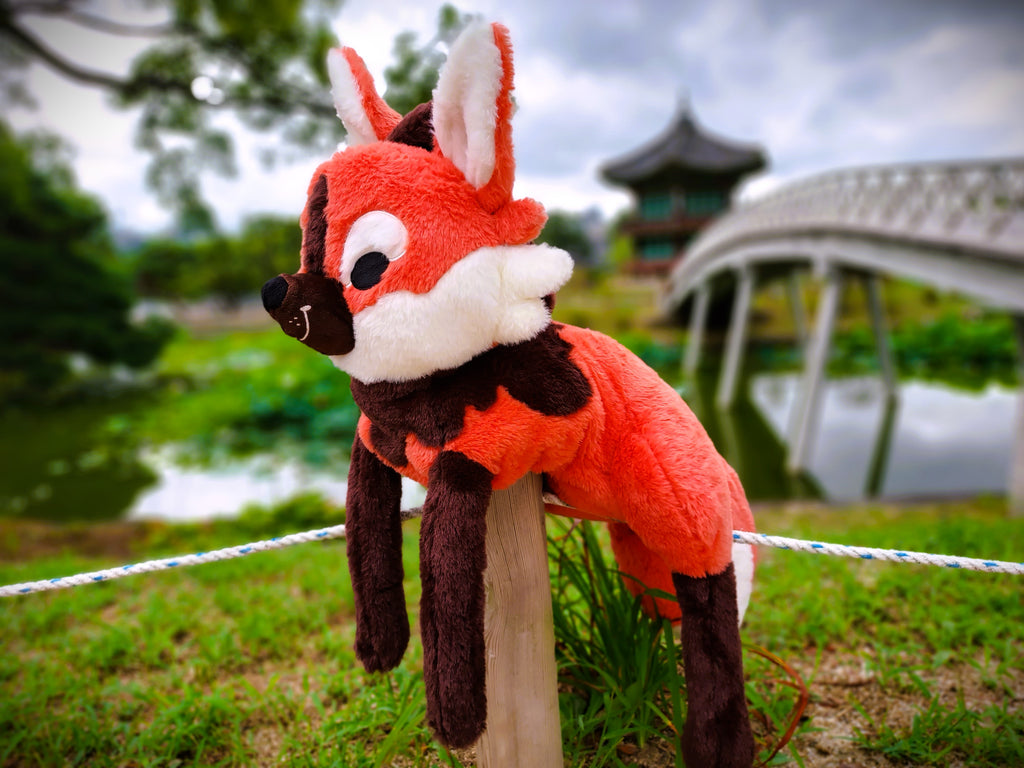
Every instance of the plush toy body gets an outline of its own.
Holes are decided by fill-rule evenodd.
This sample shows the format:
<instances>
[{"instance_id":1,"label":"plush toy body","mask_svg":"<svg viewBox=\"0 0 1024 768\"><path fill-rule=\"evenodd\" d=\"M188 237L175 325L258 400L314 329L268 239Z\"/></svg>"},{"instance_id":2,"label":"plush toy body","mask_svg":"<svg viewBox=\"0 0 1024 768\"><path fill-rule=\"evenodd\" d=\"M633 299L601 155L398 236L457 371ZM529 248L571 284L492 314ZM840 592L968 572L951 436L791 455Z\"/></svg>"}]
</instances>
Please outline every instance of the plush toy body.
<instances>
[{"instance_id":1,"label":"plush toy body","mask_svg":"<svg viewBox=\"0 0 1024 768\"><path fill-rule=\"evenodd\" d=\"M267 281L263 303L286 332L326 355L352 376L352 392L362 411L350 466L347 523L349 565L356 597L358 655L369 670L388 670L400 662L410 632L401 580L400 474L427 486L421 530L422 633L429 722L443 742L459 746L474 742L486 725L484 638L485 515L492 490L507 487L529 471L543 474L547 487L582 516L610 522L614 552L635 593L648 586L676 594L680 602L647 600L647 610L681 620L689 707L682 747L689 766L748 766L754 748L746 711L738 624L749 595L753 566L750 547L732 545L732 529L753 530L753 521L739 481L680 397L637 358L606 335L550 322L550 298L571 274L571 258L557 249L529 244L544 224L543 208L533 201L512 199L511 51L504 27L474 25L455 44L430 103L401 118L380 99L361 60L350 48L333 52L329 61L336 104L349 132L349 146L315 171L305 212L302 270Z\"/></svg>"}]
</instances>

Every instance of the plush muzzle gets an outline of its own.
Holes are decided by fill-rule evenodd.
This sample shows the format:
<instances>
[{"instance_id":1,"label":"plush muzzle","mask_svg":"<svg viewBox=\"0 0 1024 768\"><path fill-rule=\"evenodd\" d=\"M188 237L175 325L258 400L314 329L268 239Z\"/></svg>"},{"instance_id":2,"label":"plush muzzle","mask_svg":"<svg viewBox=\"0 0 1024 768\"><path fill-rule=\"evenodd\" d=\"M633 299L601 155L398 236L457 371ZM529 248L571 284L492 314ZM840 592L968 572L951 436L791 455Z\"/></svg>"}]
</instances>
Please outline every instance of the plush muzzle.
<instances>
[{"instance_id":1,"label":"plush muzzle","mask_svg":"<svg viewBox=\"0 0 1024 768\"><path fill-rule=\"evenodd\" d=\"M348 354L354 347L354 337L352 316L344 297L341 284L317 274L302 273L291 275L280 275L267 281L260 292L265 309L279 324L286 334L293 337L320 353L331 356Z\"/></svg>"}]
</instances>

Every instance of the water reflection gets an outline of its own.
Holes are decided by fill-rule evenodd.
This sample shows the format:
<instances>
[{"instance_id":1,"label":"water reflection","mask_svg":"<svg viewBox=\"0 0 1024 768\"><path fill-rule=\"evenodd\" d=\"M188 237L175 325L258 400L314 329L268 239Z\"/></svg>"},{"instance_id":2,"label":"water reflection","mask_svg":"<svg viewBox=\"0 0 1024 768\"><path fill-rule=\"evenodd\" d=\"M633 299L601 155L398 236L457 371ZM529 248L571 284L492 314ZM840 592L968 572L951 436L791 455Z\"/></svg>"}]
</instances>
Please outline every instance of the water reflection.
<instances>
[{"instance_id":1,"label":"water reflection","mask_svg":"<svg viewBox=\"0 0 1024 768\"><path fill-rule=\"evenodd\" d=\"M701 375L686 391L686 399L703 424L720 452L737 471L751 500L768 500L822 498L824 493L812 476L805 473L794 476L785 469L786 449L781 436L783 432L773 427L751 399L741 395L737 397L732 408L726 411L714 407L716 381L713 376Z\"/></svg>"},{"instance_id":2,"label":"water reflection","mask_svg":"<svg viewBox=\"0 0 1024 768\"><path fill-rule=\"evenodd\" d=\"M812 454L809 473L826 500L849 500L878 495L890 497L929 496L1005 491L1013 445L1013 428L1017 396L1016 391L992 384L980 392L966 392L935 383L909 382L901 385L897 402L887 398L880 380L864 377L828 381L825 391L821 423ZM781 436L786 436L799 388L798 373L754 375L749 384L749 407L763 419L776 437L774 446L783 451ZM744 479L752 499L780 498L775 487L761 483L758 475L747 471ZM746 437L751 431L746 408L737 408L737 418L744 420L737 431ZM774 453L767 460L773 468L781 463Z\"/></svg>"},{"instance_id":3,"label":"water reflection","mask_svg":"<svg viewBox=\"0 0 1024 768\"><path fill-rule=\"evenodd\" d=\"M4 413L0 437L0 516L55 521L94 521L116 519L130 506L140 491L156 482L157 474L139 458L135 444L124 431L120 415L126 407L139 407L140 403L110 402L32 413L9 410Z\"/></svg>"},{"instance_id":4,"label":"water reflection","mask_svg":"<svg viewBox=\"0 0 1024 768\"><path fill-rule=\"evenodd\" d=\"M155 518L176 521L201 520L234 515L247 504L257 503L266 505L282 502L300 493L314 491L335 504L344 505L347 488L347 465L339 465L336 471L315 470L296 461L282 462L274 456L258 456L242 461L233 461L216 468L180 467L175 462L170 451L147 456L147 462L159 474L159 481L133 502L127 512L129 519ZM425 490L415 482L403 478L403 509L421 505L425 497Z\"/></svg>"}]
</instances>

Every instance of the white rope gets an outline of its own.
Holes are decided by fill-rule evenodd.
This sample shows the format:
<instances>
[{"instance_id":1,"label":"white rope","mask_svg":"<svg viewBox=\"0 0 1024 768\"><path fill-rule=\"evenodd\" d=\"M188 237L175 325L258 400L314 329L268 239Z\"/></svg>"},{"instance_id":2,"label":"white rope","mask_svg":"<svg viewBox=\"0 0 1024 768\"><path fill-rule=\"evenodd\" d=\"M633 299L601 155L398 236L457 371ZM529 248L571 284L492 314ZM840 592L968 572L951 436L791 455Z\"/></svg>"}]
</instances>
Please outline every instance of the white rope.
<instances>
[{"instance_id":1,"label":"white rope","mask_svg":"<svg viewBox=\"0 0 1024 768\"><path fill-rule=\"evenodd\" d=\"M997 573L1007 573L1024 576L1024 562L1019 563L897 550L893 550L818 542L742 531L733 531L733 541L738 542L820 554L824 554L869 560L877 560Z\"/></svg>"},{"instance_id":2,"label":"white rope","mask_svg":"<svg viewBox=\"0 0 1024 768\"><path fill-rule=\"evenodd\" d=\"M20 583L0 587L0 598L61 589L122 578L127 576L238 558L253 553L279 549L307 542L345 537L345 525L331 527L293 534L233 547L126 565L114 568L40 581ZM1024 575L1024 563L1017 563L895 550L871 548L816 542L749 532L733 531L734 542L807 552L873 560L879 560L1020 575ZM421 513L420 508L403 512L403 518L408 519Z\"/></svg>"},{"instance_id":3,"label":"white rope","mask_svg":"<svg viewBox=\"0 0 1024 768\"><path fill-rule=\"evenodd\" d=\"M339 525L320 530L303 532L238 546L121 566L114 568L40 581L23 583L0 587L0 597L4 597L60 589L123 578L127 576L238 558L249 554L283 548L297 544L318 540L327 540L345 536L345 525Z\"/></svg>"}]
</instances>

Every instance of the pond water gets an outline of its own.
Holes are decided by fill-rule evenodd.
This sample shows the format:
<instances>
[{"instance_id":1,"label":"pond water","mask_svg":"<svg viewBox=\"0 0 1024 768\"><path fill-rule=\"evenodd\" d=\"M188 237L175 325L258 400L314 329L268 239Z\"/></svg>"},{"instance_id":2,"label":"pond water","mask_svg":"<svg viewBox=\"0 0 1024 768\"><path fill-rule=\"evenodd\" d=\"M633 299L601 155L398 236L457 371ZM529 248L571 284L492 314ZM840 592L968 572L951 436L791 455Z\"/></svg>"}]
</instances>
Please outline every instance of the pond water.
<instances>
[{"instance_id":1,"label":"pond water","mask_svg":"<svg viewBox=\"0 0 1024 768\"><path fill-rule=\"evenodd\" d=\"M954 389L939 383L907 382L900 386L898 401L889 409L879 381L869 378L847 378L830 381L826 388L822 422L808 472L794 478L785 470L785 437L798 390L797 373L765 373L752 376L747 383L746 394L727 414L702 406L713 401L714 381L703 380L685 394L721 451L739 473L752 501L809 498L843 501L873 496L906 497L1001 493L1006 489L1018 396L1016 390L994 385L977 392ZM119 425L119 404L66 409L58 414L6 417L0 431L0 516L55 520L96 520L128 517L193 520L237 514L248 503L276 503L302 491L317 491L336 503L344 502L347 468L341 459L329 466L310 467L297 460L265 455L217 463L215 467L178 465L171 449L141 451ZM425 491L409 481L403 491L404 507L421 505Z\"/></svg>"},{"instance_id":2,"label":"pond water","mask_svg":"<svg viewBox=\"0 0 1024 768\"><path fill-rule=\"evenodd\" d=\"M336 472L320 469L312 469L297 461L282 462L272 456L260 456L208 469L183 467L176 464L170 452L148 455L145 460L158 476L157 482L138 496L126 512L126 518L133 519L152 518L179 521L194 521L234 515L247 504L257 503L266 505L281 502L298 494L313 491L339 505L344 505L347 489L347 466L341 464ZM403 509L421 505L425 498L425 488L403 477Z\"/></svg>"}]
</instances>

